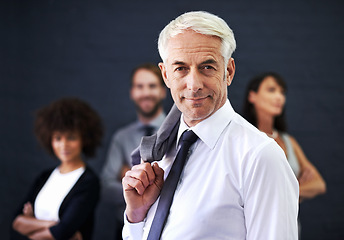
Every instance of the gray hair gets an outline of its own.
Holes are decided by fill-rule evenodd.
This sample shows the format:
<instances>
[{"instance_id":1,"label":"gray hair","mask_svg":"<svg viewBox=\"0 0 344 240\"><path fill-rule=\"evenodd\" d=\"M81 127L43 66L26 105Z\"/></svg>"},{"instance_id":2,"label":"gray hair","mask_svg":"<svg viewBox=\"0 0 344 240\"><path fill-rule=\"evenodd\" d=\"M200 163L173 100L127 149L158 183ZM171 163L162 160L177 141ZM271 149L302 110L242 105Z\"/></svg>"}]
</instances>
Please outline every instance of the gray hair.
<instances>
[{"instance_id":1,"label":"gray hair","mask_svg":"<svg viewBox=\"0 0 344 240\"><path fill-rule=\"evenodd\" d=\"M167 58L167 44L169 39L172 38L186 30L192 30L201 34L207 35L216 36L220 38L222 42L222 47L221 52L226 64L230 58L236 47L236 43L233 32L229 27L225 21L219 17L213 14L203 11L192 11L183 14L178 17L170 22L161 32L159 36L158 42L158 46L159 54L164 62Z\"/></svg>"}]
</instances>

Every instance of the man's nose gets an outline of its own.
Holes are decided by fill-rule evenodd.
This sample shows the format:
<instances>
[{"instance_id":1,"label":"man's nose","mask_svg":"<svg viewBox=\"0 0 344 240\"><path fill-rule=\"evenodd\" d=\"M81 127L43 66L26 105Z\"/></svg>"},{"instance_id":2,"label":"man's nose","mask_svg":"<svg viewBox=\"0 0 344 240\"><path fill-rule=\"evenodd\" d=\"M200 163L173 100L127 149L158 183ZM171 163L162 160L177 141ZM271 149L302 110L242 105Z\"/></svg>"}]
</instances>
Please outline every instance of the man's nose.
<instances>
[{"instance_id":1,"label":"man's nose","mask_svg":"<svg viewBox=\"0 0 344 240\"><path fill-rule=\"evenodd\" d=\"M143 88L142 94L146 96L151 94L152 91L150 87L148 86L147 86Z\"/></svg>"},{"instance_id":2,"label":"man's nose","mask_svg":"<svg viewBox=\"0 0 344 240\"><path fill-rule=\"evenodd\" d=\"M187 88L193 92L196 92L203 88L203 83L201 79L201 77L197 70L190 70L189 74L188 75L186 80Z\"/></svg>"}]
</instances>

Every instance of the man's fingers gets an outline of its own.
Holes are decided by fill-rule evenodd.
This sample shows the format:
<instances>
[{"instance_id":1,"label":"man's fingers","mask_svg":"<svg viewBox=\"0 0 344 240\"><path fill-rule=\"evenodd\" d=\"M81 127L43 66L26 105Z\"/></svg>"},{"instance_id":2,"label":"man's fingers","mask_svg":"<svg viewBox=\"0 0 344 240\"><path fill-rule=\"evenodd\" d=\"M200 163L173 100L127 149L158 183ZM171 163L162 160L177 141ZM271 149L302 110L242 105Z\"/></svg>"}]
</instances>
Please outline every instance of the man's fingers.
<instances>
[{"instance_id":1,"label":"man's fingers","mask_svg":"<svg viewBox=\"0 0 344 240\"><path fill-rule=\"evenodd\" d=\"M142 183L145 188L149 186L150 184L150 183L147 172L143 170L139 169L135 170L131 170L126 172L125 176L127 177L134 178L142 182Z\"/></svg>"},{"instance_id":2,"label":"man's fingers","mask_svg":"<svg viewBox=\"0 0 344 240\"><path fill-rule=\"evenodd\" d=\"M127 172L126 172L125 176L122 180L123 186L124 191L131 191L135 189L136 191L139 195L143 195L144 192L150 185L155 184L161 191L164 181L164 170L156 163L153 164L153 166L149 163L141 163L143 164L135 165L131 170Z\"/></svg>"},{"instance_id":3,"label":"man's fingers","mask_svg":"<svg viewBox=\"0 0 344 240\"><path fill-rule=\"evenodd\" d=\"M122 181L123 185L124 192L125 191L130 191L134 189L135 189L138 194L141 195L143 194L146 188L141 181L135 178L133 178L129 176L125 176Z\"/></svg>"},{"instance_id":4,"label":"man's fingers","mask_svg":"<svg viewBox=\"0 0 344 240\"><path fill-rule=\"evenodd\" d=\"M132 168L133 172L135 170L142 170L146 172L148 178L149 184L149 185L153 183L155 179L155 174L152 167L150 163L146 162L144 163L142 163L138 165L133 166Z\"/></svg>"}]
</instances>

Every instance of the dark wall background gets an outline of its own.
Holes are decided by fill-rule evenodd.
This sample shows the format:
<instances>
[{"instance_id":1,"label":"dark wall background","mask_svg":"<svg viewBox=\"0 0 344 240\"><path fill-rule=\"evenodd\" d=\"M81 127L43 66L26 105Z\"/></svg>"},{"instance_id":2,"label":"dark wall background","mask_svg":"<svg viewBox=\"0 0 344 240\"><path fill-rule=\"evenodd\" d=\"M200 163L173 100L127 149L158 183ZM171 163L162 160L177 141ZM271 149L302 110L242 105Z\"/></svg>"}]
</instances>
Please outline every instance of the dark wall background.
<instances>
[{"instance_id":1,"label":"dark wall background","mask_svg":"<svg viewBox=\"0 0 344 240\"><path fill-rule=\"evenodd\" d=\"M303 239L344 239L344 190L343 128L344 114L343 48L344 36L344 1L297 1L231 1L219 0L175 1L167 3L160 1L132 1L46 0L32 1L0 1L1 46L0 108L0 150L1 154L0 169L0 227L1 239L7 239L12 215L35 176L44 169L56 163L38 145L33 135L33 114L36 109L56 99L66 96L77 96L89 102L99 113L103 119L106 130L103 147L99 149L97 157L91 161L92 167L99 173L103 164L111 134L118 128L135 119L135 112L128 96L130 70L137 64L148 61L156 63L160 61L156 43L159 32L168 22L180 14L190 10L205 10L216 14L225 19L234 30L238 46L234 56L237 68L236 75L229 89L229 97L235 109L241 111L244 89L249 79L255 74L269 70L279 72L288 82L287 114L290 133L296 137L308 157L319 170L327 182L328 190L327 194L301 204L300 213ZM106 219L99 212L95 239L111 239L111 219ZM172 102L170 98L164 103L167 111Z\"/></svg>"}]
</instances>

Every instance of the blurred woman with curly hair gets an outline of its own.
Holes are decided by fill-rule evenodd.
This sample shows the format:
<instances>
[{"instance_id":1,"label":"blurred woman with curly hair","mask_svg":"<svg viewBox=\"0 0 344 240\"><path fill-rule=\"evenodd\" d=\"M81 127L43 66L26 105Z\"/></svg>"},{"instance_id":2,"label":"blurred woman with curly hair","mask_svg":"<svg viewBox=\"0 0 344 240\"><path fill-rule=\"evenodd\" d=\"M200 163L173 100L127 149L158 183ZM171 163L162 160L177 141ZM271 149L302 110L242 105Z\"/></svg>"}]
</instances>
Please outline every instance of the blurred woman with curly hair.
<instances>
[{"instance_id":1,"label":"blurred woman with curly hair","mask_svg":"<svg viewBox=\"0 0 344 240\"><path fill-rule=\"evenodd\" d=\"M57 167L44 171L36 180L13 222L13 230L12 239L91 239L93 228L93 221L95 208L99 198L100 185L97 175L88 167L84 161L84 157L94 157L96 149L101 143L103 132L103 128L101 120L97 113L87 103L75 98L64 98L42 108L37 111L35 122L35 134L39 142L50 154L58 159L59 163Z\"/></svg>"}]
</instances>

